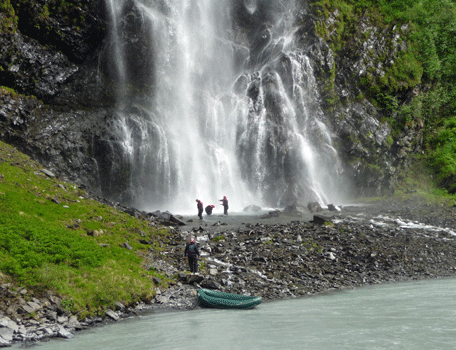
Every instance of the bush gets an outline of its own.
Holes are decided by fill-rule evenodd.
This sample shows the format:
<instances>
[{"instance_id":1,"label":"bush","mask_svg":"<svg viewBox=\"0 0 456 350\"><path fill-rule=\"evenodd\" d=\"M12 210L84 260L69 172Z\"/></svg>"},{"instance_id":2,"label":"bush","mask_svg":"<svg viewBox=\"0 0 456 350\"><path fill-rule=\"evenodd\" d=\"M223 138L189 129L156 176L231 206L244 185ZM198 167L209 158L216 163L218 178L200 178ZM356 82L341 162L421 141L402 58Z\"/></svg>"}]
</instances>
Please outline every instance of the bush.
<instances>
[{"instance_id":1,"label":"bush","mask_svg":"<svg viewBox=\"0 0 456 350\"><path fill-rule=\"evenodd\" d=\"M456 150L456 116L445 121L444 125L436 135L431 140L431 145L434 150L429 158L429 162L434 171L437 175L439 183L443 186L447 188L449 193L456 194L456 156L455 158Z\"/></svg>"}]
</instances>

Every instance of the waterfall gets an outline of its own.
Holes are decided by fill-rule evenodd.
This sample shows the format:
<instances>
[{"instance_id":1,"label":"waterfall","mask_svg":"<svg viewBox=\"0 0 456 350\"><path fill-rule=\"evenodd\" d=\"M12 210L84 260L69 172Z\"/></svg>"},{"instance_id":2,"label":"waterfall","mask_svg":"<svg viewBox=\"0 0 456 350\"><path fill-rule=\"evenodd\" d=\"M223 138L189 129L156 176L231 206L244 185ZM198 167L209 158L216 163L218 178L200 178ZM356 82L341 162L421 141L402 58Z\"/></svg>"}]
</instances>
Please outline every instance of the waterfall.
<instances>
[{"instance_id":1,"label":"waterfall","mask_svg":"<svg viewBox=\"0 0 456 350\"><path fill-rule=\"evenodd\" d=\"M235 211L252 204L274 207L283 206L297 200L305 204L310 201L318 201L322 206L334 200L336 184L341 167L324 114L321 110L317 86L309 59L297 48L294 39L294 1L226 0L106 0L111 23L108 51L109 76L115 87L117 105L110 121L110 137L105 140L109 160L105 162L105 176L102 180L104 195L144 210L168 210L181 213L194 211L196 198L220 208L218 200L226 195L230 202L230 208ZM257 38L254 42L248 38L249 32L236 29L233 19L234 8L258 19L258 11L267 11L273 2L275 6L270 12L282 11L279 17L264 16L268 21L255 29Z\"/></svg>"}]
</instances>

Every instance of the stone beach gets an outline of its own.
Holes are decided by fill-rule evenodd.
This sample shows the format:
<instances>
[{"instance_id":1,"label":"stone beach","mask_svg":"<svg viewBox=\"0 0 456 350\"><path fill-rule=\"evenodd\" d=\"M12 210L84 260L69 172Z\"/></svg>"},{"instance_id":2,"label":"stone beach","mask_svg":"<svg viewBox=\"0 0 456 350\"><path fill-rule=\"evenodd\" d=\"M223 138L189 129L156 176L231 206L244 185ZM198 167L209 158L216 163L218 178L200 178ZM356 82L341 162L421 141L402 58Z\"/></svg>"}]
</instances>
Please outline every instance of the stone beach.
<instances>
[{"instance_id":1,"label":"stone beach","mask_svg":"<svg viewBox=\"0 0 456 350\"><path fill-rule=\"evenodd\" d=\"M6 284L0 285L0 347L9 346L15 342L29 342L44 341L53 337L70 338L83 329L121 320L126 317L140 317L142 313L164 311L173 309L186 310L198 307L195 290L201 287L229 292L262 296L265 301L299 297L365 285L400 281L452 277L456 276L456 208L446 205L430 204L421 199L415 198L405 201L384 201L366 204L341 206L312 212L304 206L281 211L276 210L244 213L231 213L227 217L217 213L200 220L195 216L175 216L165 213L152 215L129 208L124 209L132 214L168 226L171 234L162 242L166 248L159 253L151 253L145 265L169 277L177 276L177 282L165 290L157 288L154 300L149 304L142 303L127 307L117 302L115 310L108 310L105 317L95 317L83 320L65 313L59 297L50 293L44 296L36 296L25 289L18 289ZM191 275L183 253L186 241L192 236L197 239L201 254L199 275Z\"/></svg>"}]
</instances>

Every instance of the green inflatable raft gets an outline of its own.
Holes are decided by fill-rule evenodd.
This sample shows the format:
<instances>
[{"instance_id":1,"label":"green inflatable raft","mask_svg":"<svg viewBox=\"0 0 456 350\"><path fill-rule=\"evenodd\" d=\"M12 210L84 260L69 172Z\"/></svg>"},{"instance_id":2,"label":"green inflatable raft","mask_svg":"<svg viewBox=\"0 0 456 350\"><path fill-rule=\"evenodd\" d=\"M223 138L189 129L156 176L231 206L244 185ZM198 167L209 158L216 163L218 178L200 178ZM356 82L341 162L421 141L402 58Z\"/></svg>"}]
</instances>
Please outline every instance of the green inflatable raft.
<instances>
[{"instance_id":1,"label":"green inflatable raft","mask_svg":"<svg viewBox=\"0 0 456 350\"><path fill-rule=\"evenodd\" d=\"M248 309L252 308L261 303L262 299L261 297L250 296L237 294L233 294L212 290L200 288L197 293L199 302L202 306L214 308L221 308L225 309L229 308L236 309Z\"/></svg>"}]
</instances>

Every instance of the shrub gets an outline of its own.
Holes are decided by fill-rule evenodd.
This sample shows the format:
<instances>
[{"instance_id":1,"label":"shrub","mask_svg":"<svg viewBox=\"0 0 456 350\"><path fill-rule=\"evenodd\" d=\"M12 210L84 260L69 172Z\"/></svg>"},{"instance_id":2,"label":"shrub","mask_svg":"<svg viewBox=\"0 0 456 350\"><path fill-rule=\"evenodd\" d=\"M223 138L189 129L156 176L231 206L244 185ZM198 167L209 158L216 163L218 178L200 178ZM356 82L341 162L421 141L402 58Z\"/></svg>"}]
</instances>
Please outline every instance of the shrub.
<instances>
[{"instance_id":1,"label":"shrub","mask_svg":"<svg viewBox=\"0 0 456 350\"><path fill-rule=\"evenodd\" d=\"M429 162L435 173L437 174L438 180L442 186L446 187L450 193L456 193L456 156L455 158L456 150L456 116L447 120L439 131L431 140L431 144L433 151L429 158Z\"/></svg>"}]
</instances>

